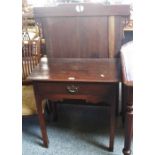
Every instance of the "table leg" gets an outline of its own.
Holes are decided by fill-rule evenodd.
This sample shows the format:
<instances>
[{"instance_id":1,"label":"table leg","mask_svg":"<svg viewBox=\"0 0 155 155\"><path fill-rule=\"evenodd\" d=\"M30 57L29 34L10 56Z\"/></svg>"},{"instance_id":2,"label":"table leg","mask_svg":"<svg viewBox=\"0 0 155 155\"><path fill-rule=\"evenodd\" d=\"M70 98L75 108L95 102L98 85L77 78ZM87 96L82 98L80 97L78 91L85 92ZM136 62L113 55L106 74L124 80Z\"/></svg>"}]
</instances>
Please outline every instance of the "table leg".
<instances>
[{"instance_id":1,"label":"table leg","mask_svg":"<svg viewBox=\"0 0 155 155\"><path fill-rule=\"evenodd\" d=\"M53 120L55 123L58 119L57 104L58 103L54 103L52 104L53 110Z\"/></svg>"},{"instance_id":2,"label":"table leg","mask_svg":"<svg viewBox=\"0 0 155 155\"><path fill-rule=\"evenodd\" d=\"M43 141L43 143L45 147L48 147L48 138L46 128L45 120L42 107L42 101L40 97L38 97L40 96L35 93L36 104L38 115L40 125Z\"/></svg>"},{"instance_id":3,"label":"table leg","mask_svg":"<svg viewBox=\"0 0 155 155\"><path fill-rule=\"evenodd\" d=\"M109 151L113 151L114 143L115 129L115 124L116 114L115 116L116 112L115 114L116 110L115 107L116 109L117 99L117 91L118 91L116 86L116 93L111 103L110 110L110 136L109 147Z\"/></svg>"},{"instance_id":4,"label":"table leg","mask_svg":"<svg viewBox=\"0 0 155 155\"><path fill-rule=\"evenodd\" d=\"M120 89L119 84L115 87L117 87L116 90L117 88L116 95L116 101L115 104L116 102L115 110L116 116L119 116L119 87Z\"/></svg>"},{"instance_id":5,"label":"table leg","mask_svg":"<svg viewBox=\"0 0 155 155\"><path fill-rule=\"evenodd\" d=\"M123 153L125 155L130 155L131 153L131 144L133 129L133 94L132 96L133 91L132 88L128 88L127 91L127 96L128 94L127 99L126 113L125 118L125 139Z\"/></svg>"}]
</instances>

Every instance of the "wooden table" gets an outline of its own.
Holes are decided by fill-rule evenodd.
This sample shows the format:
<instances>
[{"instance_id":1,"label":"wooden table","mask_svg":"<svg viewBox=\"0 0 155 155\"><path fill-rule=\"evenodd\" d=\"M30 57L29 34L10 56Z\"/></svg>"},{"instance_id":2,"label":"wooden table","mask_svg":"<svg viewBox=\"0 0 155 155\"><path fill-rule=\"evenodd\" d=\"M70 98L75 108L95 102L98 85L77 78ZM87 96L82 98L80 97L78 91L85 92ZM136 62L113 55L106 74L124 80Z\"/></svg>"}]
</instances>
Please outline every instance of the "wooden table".
<instances>
[{"instance_id":1,"label":"wooden table","mask_svg":"<svg viewBox=\"0 0 155 155\"><path fill-rule=\"evenodd\" d=\"M120 63L119 59L101 58L88 59L72 58L69 59L65 58L56 58L52 59L42 58L40 64L34 69L32 73L29 77L33 82L34 89L40 125L44 144L45 147L48 147L48 140L45 123L44 117L42 112L42 108L41 104L43 99L49 99L53 101L62 101L66 99L81 99L93 104L100 103L104 104L109 105L110 109L110 135L109 150L113 150L114 139L115 125L115 107L118 97L118 86L120 79L119 74L120 76Z\"/></svg>"},{"instance_id":2,"label":"wooden table","mask_svg":"<svg viewBox=\"0 0 155 155\"><path fill-rule=\"evenodd\" d=\"M125 118L125 138L124 147L123 151L124 155L130 155L131 153L131 143L133 131L133 73L132 60L132 56L133 52L132 51L132 47L130 47L132 43L130 43L125 47L124 48L121 53L122 66L123 88L122 86L123 90L122 92L123 98L123 118Z\"/></svg>"}]
</instances>

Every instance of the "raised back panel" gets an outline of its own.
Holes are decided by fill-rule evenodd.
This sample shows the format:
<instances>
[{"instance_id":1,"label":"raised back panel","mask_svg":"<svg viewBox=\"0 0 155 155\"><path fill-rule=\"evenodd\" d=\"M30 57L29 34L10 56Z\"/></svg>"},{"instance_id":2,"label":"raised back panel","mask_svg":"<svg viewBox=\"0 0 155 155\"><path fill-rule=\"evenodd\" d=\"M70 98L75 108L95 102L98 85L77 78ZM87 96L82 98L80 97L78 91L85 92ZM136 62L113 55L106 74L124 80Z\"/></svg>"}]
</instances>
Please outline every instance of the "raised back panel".
<instances>
[{"instance_id":1,"label":"raised back panel","mask_svg":"<svg viewBox=\"0 0 155 155\"><path fill-rule=\"evenodd\" d=\"M118 55L118 51L120 50L123 33L122 18L129 16L129 5L120 6L118 5L106 6L99 4L64 4L66 5L61 5L54 7L34 8L34 13L36 21L41 24L43 32L43 37L45 38L46 44L47 56L54 58L102 58L115 57Z\"/></svg>"}]
</instances>

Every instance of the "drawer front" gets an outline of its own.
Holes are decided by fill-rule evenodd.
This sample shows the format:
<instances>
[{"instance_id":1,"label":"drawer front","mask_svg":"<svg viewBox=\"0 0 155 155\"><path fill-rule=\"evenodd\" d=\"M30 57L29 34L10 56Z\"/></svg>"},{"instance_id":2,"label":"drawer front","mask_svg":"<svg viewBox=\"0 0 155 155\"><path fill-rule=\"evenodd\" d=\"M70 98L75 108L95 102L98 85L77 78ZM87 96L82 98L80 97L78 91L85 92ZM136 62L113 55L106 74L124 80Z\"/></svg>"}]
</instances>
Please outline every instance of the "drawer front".
<instances>
[{"instance_id":1,"label":"drawer front","mask_svg":"<svg viewBox=\"0 0 155 155\"><path fill-rule=\"evenodd\" d=\"M41 94L62 94L75 96L76 95L92 95L101 96L103 95L108 97L114 93L115 93L115 86L117 86L113 84L109 84L93 83L94 84L90 83L49 83L41 82L43 83L39 83L39 85L37 87L37 91Z\"/></svg>"}]
</instances>

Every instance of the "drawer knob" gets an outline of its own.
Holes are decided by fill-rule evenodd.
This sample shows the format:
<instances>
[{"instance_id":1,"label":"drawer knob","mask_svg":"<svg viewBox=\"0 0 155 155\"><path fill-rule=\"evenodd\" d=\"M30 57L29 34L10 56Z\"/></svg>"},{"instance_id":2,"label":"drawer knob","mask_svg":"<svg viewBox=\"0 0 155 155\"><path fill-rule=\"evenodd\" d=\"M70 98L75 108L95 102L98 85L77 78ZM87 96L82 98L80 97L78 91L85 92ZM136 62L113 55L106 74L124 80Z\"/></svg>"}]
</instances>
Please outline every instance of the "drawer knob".
<instances>
[{"instance_id":1,"label":"drawer knob","mask_svg":"<svg viewBox=\"0 0 155 155\"><path fill-rule=\"evenodd\" d=\"M78 87L77 87L73 85L69 86L66 87L66 88L69 93L72 94L76 94L78 91Z\"/></svg>"}]
</instances>

